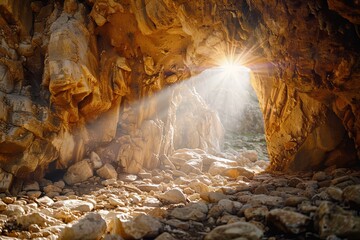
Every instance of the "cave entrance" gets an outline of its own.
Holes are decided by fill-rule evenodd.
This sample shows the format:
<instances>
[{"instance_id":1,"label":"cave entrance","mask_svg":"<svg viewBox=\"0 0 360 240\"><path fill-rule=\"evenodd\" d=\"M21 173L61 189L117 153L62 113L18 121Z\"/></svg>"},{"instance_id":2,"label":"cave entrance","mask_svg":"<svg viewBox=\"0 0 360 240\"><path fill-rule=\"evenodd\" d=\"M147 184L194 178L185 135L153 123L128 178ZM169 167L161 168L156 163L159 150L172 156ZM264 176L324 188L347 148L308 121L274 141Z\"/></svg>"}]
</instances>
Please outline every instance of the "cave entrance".
<instances>
[{"instance_id":1,"label":"cave entrance","mask_svg":"<svg viewBox=\"0 0 360 240\"><path fill-rule=\"evenodd\" d=\"M251 84L251 80L254 76L249 68L237 65L228 64L218 67L208 69L190 80L188 84L192 85L210 108L216 112L224 128L224 142L223 149L224 153L235 154L252 151L256 153L259 160L269 161L266 144L264 129L264 123L257 96Z\"/></svg>"}]
</instances>

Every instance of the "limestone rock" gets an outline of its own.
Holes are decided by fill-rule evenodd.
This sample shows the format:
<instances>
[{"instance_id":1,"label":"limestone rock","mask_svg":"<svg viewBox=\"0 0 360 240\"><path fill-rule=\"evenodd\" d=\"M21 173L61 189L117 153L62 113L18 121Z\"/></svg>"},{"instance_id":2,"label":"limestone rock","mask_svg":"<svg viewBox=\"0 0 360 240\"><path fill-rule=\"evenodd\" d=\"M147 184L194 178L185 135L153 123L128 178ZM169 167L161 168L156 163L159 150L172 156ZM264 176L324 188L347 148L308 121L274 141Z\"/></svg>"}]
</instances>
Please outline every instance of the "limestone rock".
<instances>
[{"instance_id":1,"label":"limestone rock","mask_svg":"<svg viewBox=\"0 0 360 240\"><path fill-rule=\"evenodd\" d=\"M181 190L177 189L173 189L169 190L164 193L157 196L161 201L172 204L182 203L186 203L186 198L184 194Z\"/></svg>"},{"instance_id":2,"label":"limestone rock","mask_svg":"<svg viewBox=\"0 0 360 240\"><path fill-rule=\"evenodd\" d=\"M28 228L30 225L35 224L42 227L46 227L51 226L58 225L62 224L62 222L56 219L45 215L46 214L38 213L31 213L29 214L22 215L18 217L17 216L16 222L25 228Z\"/></svg>"},{"instance_id":3,"label":"limestone rock","mask_svg":"<svg viewBox=\"0 0 360 240\"><path fill-rule=\"evenodd\" d=\"M173 237L170 233L165 232L159 235L159 236L154 239L156 240L175 240L177 239Z\"/></svg>"},{"instance_id":4,"label":"limestone rock","mask_svg":"<svg viewBox=\"0 0 360 240\"><path fill-rule=\"evenodd\" d=\"M61 232L59 236L59 239L63 240L72 239L96 240L101 238L104 233L105 233L106 229L106 221L102 218L100 214L96 213L87 213L87 214L83 216L83 217L72 223L67 225Z\"/></svg>"},{"instance_id":5,"label":"limestone rock","mask_svg":"<svg viewBox=\"0 0 360 240\"><path fill-rule=\"evenodd\" d=\"M107 163L105 165L100 168L96 171L97 175L105 179L116 179L117 177L117 173L115 169L111 164Z\"/></svg>"},{"instance_id":6,"label":"limestone rock","mask_svg":"<svg viewBox=\"0 0 360 240\"><path fill-rule=\"evenodd\" d=\"M201 182L194 181L190 183L189 186L192 189L197 193L209 192L209 189L207 185Z\"/></svg>"},{"instance_id":7,"label":"limestone rock","mask_svg":"<svg viewBox=\"0 0 360 240\"><path fill-rule=\"evenodd\" d=\"M344 200L358 207L360 207L360 185L352 185L354 186L349 186L344 189L343 192L342 196Z\"/></svg>"},{"instance_id":8,"label":"limestone rock","mask_svg":"<svg viewBox=\"0 0 360 240\"><path fill-rule=\"evenodd\" d=\"M205 236L205 240L227 239L240 239L257 240L261 239L263 235L263 231L261 230L253 224L245 222L237 222L235 223L228 224L226 225L218 226Z\"/></svg>"},{"instance_id":9,"label":"limestone rock","mask_svg":"<svg viewBox=\"0 0 360 240\"><path fill-rule=\"evenodd\" d=\"M31 182L29 182L24 185L23 187L23 191L39 191L40 189L39 183L35 181Z\"/></svg>"},{"instance_id":10,"label":"limestone rock","mask_svg":"<svg viewBox=\"0 0 360 240\"><path fill-rule=\"evenodd\" d=\"M91 177L93 176L93 171L90 165L86 160L82 160L82 161L76 163L68 168L68 169L64 176L64 180L67 184L71 185L85 181Z\"/></svg>"},{"instance_id":11,"label":"limestone rock","mask_svg":"<svg viewBox=\"0 0 360 240\"><path fill-rule=\"evenodd\" d=\"M103 164L98 154L94 152L91 152L90 155L90 160L94 169L99 169L102 165Z\"/></svg>"},{"instance_id":12,"label":"limestone rock","mask_svg":"<svg viewBox=\"0 0 360 240\"><path fill-rule=\"evenodd\" d=\"M207 214L208 210L206 205L202 203L193 203L195 204L190 204L184 207L180 208L175 208L175 209L171 211L170 216L171 216L178 219L188 221L188 220L201 221L205 219Z\"/></svg>"},{"instance_id":13,"label":"limestone rock","mask_svg":"<svg viewBox=\"0 0 360 240\"><path fill-rule=\"evenodd\" d=\"M261 221L265 219L268 215L268 208L265 206L260 206L258 207L254 207L246 208L244 212L244 214L247 220L250 221L250 220Z\"/></svg>"},{"instance_id":14,"label":"limestone rock","mask_svg":"<svg viewBox=\"0 0 360 240\"><path fill-rule=\"evenodd\" d=\"M13 180L13 175L4 171L1 168L0 170L0 192L4 192L9 191Z\"/></svg>"},{"instance_id":15,"label":"limestone rock","mask_svg":"<svg viewBox=\"0 0 360 240\"><path fill-rule=\"evenodd\" d=\"M2 214L3 214L9 217L16 217L21 216L25 214L25 211L23 207L15 204L8 204L6 208L7 209L2 212Z\"/></svg>"},{"instance_id":16,"label":"limestone rock","mask_svg":"<svg viewBox=\"0 0 360 240\"><path fill-rule=\"evenodd\" d=\"M58 201L52 204L53 207L58 207L56 208L64 207L68 208L72 210L77 210L83 212L87 212L91 211L94 207L95 206L91 203L86 201L71 199L67 200Z\"/></svg>"},{"instance_id":17,"label":"limestone rock","mask_svg":"<svg viewBox=\"0 0 360 240\"><path fill-rule=\"evenodd\" d=\"M45 196L36 200L38 203L43 204L47 206L51 206L54 202L52 199L47 196Z\"/></svg>"},{"instance_id":18,"label":"limestone rock","mask_svg":"<svg viewBox=\"0 0 360 240\"><path fill-rule=\"evenodd\" d=\"M306 231L306 227L308 226L310 222L310 218L302 214L295 212L279 209L274 209L269 212L267 219L270 222L280 230L286 233L297 234Z\"/></svg>"},{"instance_id":19,"label":"limestone rock","mask_svg":"<svg viewBox=\"0 0 360 240\"><path fill-rule=\"evenodd\" d=\"M202 192L204 193L200 194L201 198L205 200L206 201L213 203L217 203L222 200L228 198L228 196L220 192Z\"/></svg>"},{"instance_id":20,"label":"limestone rock","mask_svg":"<svg viewBox=\"0 0 360 240\"><path fill-rule=\"evenodd\" d=\"M356 239L360 237L360 217L351 215L353 214L344 210L340 207L334 205L328 202L322 202L316 212L315 219L315 226L318 230L321 238L325 238L329 236L334 235L338 236L342 238Z\"/></svg>"},{"instance_id":21,"label":"limestone rock","mask_svg":"<svg viewBox=\"0 0 360 240\"><path fill-rule=\"evenodd\" d=\"M126 239L135 239L148 238L155 237L159 234L161 229L163 228L162 223L158 220L152 217L147 215L142 214L130 221L121 223L123 229L121 235Z\"/></svg>"}]
</instances>

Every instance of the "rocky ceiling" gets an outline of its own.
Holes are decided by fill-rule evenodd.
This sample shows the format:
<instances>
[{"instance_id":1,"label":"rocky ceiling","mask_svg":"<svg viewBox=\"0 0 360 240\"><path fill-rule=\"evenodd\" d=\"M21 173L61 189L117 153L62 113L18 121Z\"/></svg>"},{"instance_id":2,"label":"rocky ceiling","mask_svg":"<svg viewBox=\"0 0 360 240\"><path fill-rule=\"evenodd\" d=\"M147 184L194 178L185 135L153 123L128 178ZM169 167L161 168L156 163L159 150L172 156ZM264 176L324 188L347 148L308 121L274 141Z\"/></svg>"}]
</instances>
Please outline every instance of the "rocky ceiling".
<instances>
[{"instance_id":1,"label":"rocky ceiling","mask_svg":"<svg viewBox=\"0 0 360 240\"><path fill-rule=\"evenodd\" d=\"M209 124L201 127L212 131L195 131L193 138L188 142L180 140L181 127L175 118L177 109L183 100L174 92L166 101L144 100L165 88L218 64L218 60L229 55L244 55L244 62L253 72L252 82L259 99L264 118L267 144L273 170L303 170L334 165L343 166L354 164L360 156L360 40L360 2L353 0L295 0L271 1L203 0L197 1L175 0L75 0L55 1L6 0L0 2L0 99L0 162L3 178L41 176L49 169L65 168L94 150L106 161L114 161L127 172L138 172L142 167L150 168L155 166L174 150L181 147L201 148L208 151L218 151L223 131L214 114L199 102L197 108L200 114L194 121L202 122L205 115ZM169 106L165 117L158 117L157 110L164 104ZM195 93L189 89L185 98L197 98ZM140 107L131 107L135 101Z\"/></svg>"}]
</instances>

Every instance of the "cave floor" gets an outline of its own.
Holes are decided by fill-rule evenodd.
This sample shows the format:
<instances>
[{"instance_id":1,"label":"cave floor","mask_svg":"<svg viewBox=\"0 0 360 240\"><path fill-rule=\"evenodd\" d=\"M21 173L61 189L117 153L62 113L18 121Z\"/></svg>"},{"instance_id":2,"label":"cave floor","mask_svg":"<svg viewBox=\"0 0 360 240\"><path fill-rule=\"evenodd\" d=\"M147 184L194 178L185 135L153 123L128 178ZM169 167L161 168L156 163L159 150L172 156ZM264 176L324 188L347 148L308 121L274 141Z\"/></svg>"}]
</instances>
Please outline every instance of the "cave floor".
<instances>
[{"instance_id":1,"label":"cave floor","mask_svg":"<svg viewBox=\"0 0 360 240\"><path fill-rule=\"evenodd\" d=\"M36 182L25 183L21 192L15 197L3 194L0 203L0 220L1 232L0 239L173 239L307 239L360 239L360 218L358 209L360 205L360 171L343 168L329 168L323 171L290 174L260 171L259 165L265 167L263 160L251 161L257 167L255 172L246 167L237 168L237 171L228 171L224 174L216 174L214 168L199 173L170 169L144 171L136 175L130 174L119 174L117 178L104 180L98 176L94 176L83 182L68 186L63 180L51 181L46 179Z\"/></svg>"}]
</instances>

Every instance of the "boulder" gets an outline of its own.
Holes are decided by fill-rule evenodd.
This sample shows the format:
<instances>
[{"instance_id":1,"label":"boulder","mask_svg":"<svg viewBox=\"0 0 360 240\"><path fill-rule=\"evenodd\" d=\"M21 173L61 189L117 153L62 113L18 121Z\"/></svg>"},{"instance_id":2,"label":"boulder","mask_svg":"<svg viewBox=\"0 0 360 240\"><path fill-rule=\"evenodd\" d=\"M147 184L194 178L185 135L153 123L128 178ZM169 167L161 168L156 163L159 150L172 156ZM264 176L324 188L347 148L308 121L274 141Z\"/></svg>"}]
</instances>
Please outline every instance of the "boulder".
<instances>
[{"instance_id":1,"label":"boulder","mask_svg":"<svg viewBox=\"0 0 360 240\"><path fill-rule=\"evenodd\" d=\"M158 236L163 226L161 222L153 217L147 215L141 214L140 215L136 217L132 220L123 222L119 221L118 224L121 224L121 229L123 229L119 233L125 240L130 239L155 238L154 237Z\"/></svg>"},{"instance_id":2,"label":"boulder","mask_svg":"<svg viewBox=\"0 0 360 240\"><path fill-rule=\"evenodd\" d=\"M97 175L105 179L116 179L117 177L117 173L115 169L111 164L107 163L105 165L100 168L96 171Z\"/></svg>"},{"instance_id":3,"label":"boulder","mask_svg":"<svg viewBox=\"0 0 360 240\"><path fill-rule=\"evenodd\" d=\"M88 179L93 176L93 171L90 165L86 160L82 160L82 161L76 163L68 168L68 169L64 176L64 180L68 185L72 185L78 183L86 181Z\"/></svg>"},{"instance_id":4,"label":"boulder","mask_svg":"<svg viewBox=\"0 0 360 240\"><path fill-rule=\"evenodd\" d=\"M69 224L60 232L58 240L70 240L68 239L77 240L97 240L101 238L103 234L105 234L107 227L106 221L102 218L100 214L90 212L92 213L88 213L79 219Z\"/></svg>"}]
</instances>

